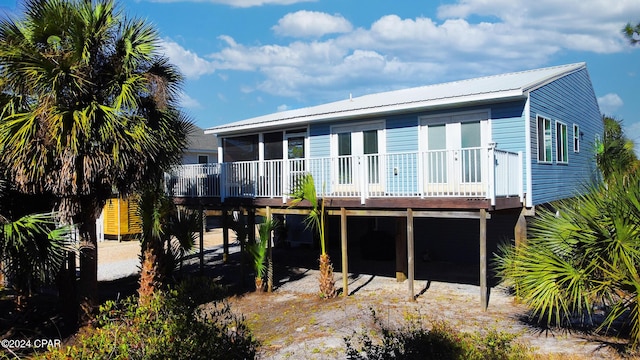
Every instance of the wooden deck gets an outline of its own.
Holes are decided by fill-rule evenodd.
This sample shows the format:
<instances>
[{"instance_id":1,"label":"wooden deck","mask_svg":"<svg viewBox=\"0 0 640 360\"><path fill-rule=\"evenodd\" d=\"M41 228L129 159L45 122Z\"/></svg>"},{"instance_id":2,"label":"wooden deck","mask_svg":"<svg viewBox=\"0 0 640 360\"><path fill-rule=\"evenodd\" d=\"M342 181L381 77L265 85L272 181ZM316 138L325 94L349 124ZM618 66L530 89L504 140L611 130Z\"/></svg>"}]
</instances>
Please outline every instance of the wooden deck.
<instances>
[{"instance_id":1,"label":"wooden deck","mask_svg":"<svg viewBox=\"0 0 640 360\"><path fill-rule=\"evenodd\" d=\"M449 197L441 198L369 198L365 204L360 203L360 198L346 198L342 197L336 198L325 197L327 210L344 208L358 210L392 210L412 208L418 210L449 210L453 211L460 210L480 210L495 211L509 209L520 209L523 205L519 197L505 197L496 199L496 205L491 205L490 199L474 198L453 198ZM227 198L223 200L219 197L174 197L174 203L192 207L201 206L206 209L242 208L291 208L291 202L283 203L281 198ZM303 203L298 207L304 207Z\"/></svg>"}]
</instances>

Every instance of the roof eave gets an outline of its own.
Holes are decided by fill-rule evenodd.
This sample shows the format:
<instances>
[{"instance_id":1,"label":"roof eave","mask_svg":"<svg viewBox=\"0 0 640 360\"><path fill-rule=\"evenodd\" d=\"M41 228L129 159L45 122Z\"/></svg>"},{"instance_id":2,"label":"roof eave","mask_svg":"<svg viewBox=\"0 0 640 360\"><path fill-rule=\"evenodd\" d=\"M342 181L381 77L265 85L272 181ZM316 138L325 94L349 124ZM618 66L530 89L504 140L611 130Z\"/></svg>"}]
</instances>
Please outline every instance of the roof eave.
<instances>
[{"instance_id":1,"label":"roof eave","mask_svg":"<svg viewBox=\"0 0 640 360\"><path fill-rule=\"evenodd\" d=\"M457 107L484 104L505 101L523 99L527 96L523 89L515 89L494 93L487 93L470 95L454 98L445 98L386 105L375 107L367 107L344 111L338 113L316 114L311 115L294 117L289 119L274 119L258 123L235 126L224 126L209 128L204 131L205 134L214 134L218 136L225 136L246 133L250 131L256 132L269 129L289 127L293 125L297 127L304 126L318 122L322 122L346 120L365 117L377 117L390 115L408 111L414 111L434 110L449 107Z\"/></svg>"},{"instance_id":2,"label":"roof eave","mask_svg":"<svg viewBox=\"0 0 640 360\"><path fill-rule=\"evenodd\" d=\"M534 82L523 87L523 92L527 93L527 94L548 84L561 78L573 73L586 69L586 63L584 62L578 63L572 65L574 66L567 69L567 70L546 78L541 81Z\"/></svg>"}]
</instances>

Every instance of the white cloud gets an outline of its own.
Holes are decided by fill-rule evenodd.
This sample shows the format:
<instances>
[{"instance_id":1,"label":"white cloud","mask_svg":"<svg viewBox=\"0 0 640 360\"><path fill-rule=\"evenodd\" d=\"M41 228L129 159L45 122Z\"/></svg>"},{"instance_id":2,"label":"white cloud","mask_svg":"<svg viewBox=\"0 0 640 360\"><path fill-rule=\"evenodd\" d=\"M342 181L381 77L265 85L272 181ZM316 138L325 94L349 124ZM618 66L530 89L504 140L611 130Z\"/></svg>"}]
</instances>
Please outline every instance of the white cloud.
<instances>
[{"instance_id":1,"label":"white cloud","mask_svg":"<svg viewBox=\"0 0 640 360\"><path fill-rule=\"evenodd\" d=\"M272 28L276 34L284 36L297 37L320 37L327 34L340 33L346 33L352 31L352 24L341 15L331 15L326 13L302 10L294 13L290 13L286 15L279 20L277 25L273 26Z\"/></svg>"},{"instance_id":2,"label":"white cloud","mask_svg":"<svg viewBox=\"0 0 640 360\"><path fill-rule=\"evenodd\" d=\"M179 99L180 104L183 108L190 109L198 109L202 108L202 105L195 99L187 95L186 93L182 92Z\"/></svg>"},{"instance_id":3,"label":"white cloud","mask_svg":"<svg viewBox=\"0 0 640 360\"><path fill-rule=\"evenodd\" d=\"M161 43L160 46L165 55L169 58L171 63L177 66L180 70L187 78L196 79L200 76L213 73L215 70L213 64L202 58L192 51L184 49L182 46L175 42L165 38Z\"/></svg>"},{"instance_id":4,"label":"white cloud","mask_svg":"<svg viewBox=\"0 0 640 360\"><path fill-rule=\"evenodd\" d=\"M615 111L623 105L623 101L620 96L614 93L610 93L603 96L597 98L601 113L606 115L613 116L615 115Z\"/></svg>"},{"instance_id":5,"label":"white cloud","mask_svg":"<svg viewBox=\"0 0 640 360\"><path fill-rule=\"evenodd\" d=\"M614 2L607 0L538 0L534 1L522 0L461 0L451 5L443 5L438 8L438 16L443 19L460 18L469 18L474 15L493 17L517 31L529 31L533 33L548 32L552 33L555 37L546 39L545 43L555 40L565 48L573 50L591 51L601 53L608 53L621 51L625 44L620 31L623 24L629 21L629 14L635 14L640 13L640 3L636 0L619 0Z\"/></svg>"},{"instance_id":6,"label":"white cloud","mask_svg":"<svg viewBox=\"0 0 640 360\"><path fill-rule=\"evenodd\" d=\"M280 112L284 111L289 110L289 106L285 104L284 104L277 106L277 111Z\"/></svg>"},{"instance_id":7,"label":"white cloud","mask_svg":"<svg viewBox=\"0 0 640 360\"><path fill-rule=\"evenodd\" d=\"M163 3L186 2L206 2L216 4L221 4L230 6L235 7L245 8L258 6L271 5L289 5L298 3L309 2L313 2L316 0L146 0L150 2Z\"/></svg>"},{"instance_id":8,"label":"white cloud","mask_svg":"<svg viewBox=\"0 0 640 360\"><path fill-rule=\"evenodd\" d=\"M393 14L382 16L367 27L353 28L350 22L340 15L303 11L287 14L272 28L277 34L315 37L311 41L299 40L288 43L277 43L256 45L239 43L229 35L218 36L223 45L220 50L206 57L216 70L242 71L258 73L261 77L253 83L243 83L241 92L260 92L304 100L307 96L316 102L336 99L336 94L362 94L391 89L389 83L398 88L545 66L555 56L568 51L606 53L623 51L627 45L620 32L621 25L629 21L628 14L640 12L640 0L620 0L613 3L607 0L569 0L562 2L551 0L540 0L533 2L522 0L460 0L452 5L440 6L437 19L425 17L405 18ZM615 97L602 97L601 103L602 110L616 107Z\"/></svg>"}]
</instances>

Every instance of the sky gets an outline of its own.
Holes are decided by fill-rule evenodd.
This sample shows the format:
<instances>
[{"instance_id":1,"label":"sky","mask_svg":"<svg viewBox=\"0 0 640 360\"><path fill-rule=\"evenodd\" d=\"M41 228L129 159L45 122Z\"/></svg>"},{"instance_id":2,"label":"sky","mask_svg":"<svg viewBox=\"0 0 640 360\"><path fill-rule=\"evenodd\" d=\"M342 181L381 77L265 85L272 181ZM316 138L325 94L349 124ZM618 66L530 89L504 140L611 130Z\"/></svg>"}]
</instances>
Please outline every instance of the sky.
<instances>
[{"instance_id":1,"label":"sky","mask_svg":"<svg viewBox=\"0 0 640 360\"><path fill-rule=\"evenodd\" d=\"M181 106L198 126L205 128L280 111L316 105L378 92L571 63L586 62L601 112L623 121L626 135L636 142L636 151L640 153L640 45L631 46L621 33L625 23L640 23L640 0L441 0L437 1L385 0L132 0L118 2L127 16L145 19L155 25L161 37L161 50L185 75ZM0 13L20 14L20 1L0 0Z\"/></svg>"}]
</instances>

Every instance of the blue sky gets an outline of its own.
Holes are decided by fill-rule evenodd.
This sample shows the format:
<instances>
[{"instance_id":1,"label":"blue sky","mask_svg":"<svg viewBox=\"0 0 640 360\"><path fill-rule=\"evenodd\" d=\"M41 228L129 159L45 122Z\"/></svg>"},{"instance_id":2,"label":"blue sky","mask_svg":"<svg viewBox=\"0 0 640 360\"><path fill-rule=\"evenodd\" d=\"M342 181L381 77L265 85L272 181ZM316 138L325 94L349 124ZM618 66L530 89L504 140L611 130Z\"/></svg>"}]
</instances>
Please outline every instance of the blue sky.
<instances>
[{"instance_id":1,"label":"blue sky","mask_svg":"<svg viewBox=\"0 0 640 360\"><path fill-rule=\"evenodd\" d=\"M626 22L640 23L640 1L636 0L463 0L455 1L323 0L319 1L279 0L138 0L119 2L126 13L152 22L160 32L163 51L186 75L182 105L197 125L204 128L284 110L305 107L371 93L507 72L578 62L586 62L602 112L623 119L627 135L637 142L636 150L640 151L640 46L631 47L621 35L621 29ZM18 1L0 0L0 11L16 12Z\"/></svg>"}]
</instances>

